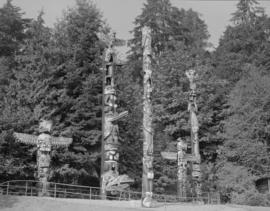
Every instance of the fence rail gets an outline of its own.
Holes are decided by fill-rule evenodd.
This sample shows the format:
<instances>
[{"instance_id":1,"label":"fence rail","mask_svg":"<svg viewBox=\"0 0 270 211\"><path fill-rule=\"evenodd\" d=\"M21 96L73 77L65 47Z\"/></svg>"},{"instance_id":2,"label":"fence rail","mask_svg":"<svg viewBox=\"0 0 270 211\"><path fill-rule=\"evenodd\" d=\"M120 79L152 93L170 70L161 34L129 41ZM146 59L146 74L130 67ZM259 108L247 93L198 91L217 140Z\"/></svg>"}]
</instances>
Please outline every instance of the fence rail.
<instances>
[{"instance_id":1,"label":"fence rail","mask_svg":"<svg viewBox=\"0 0 270 211\"><path fill-rule=\"evenodd\" d=\"M93 200L101 200L101 190L99 187L95 187L76 185L58 183L48 182L46 196L50 197L59 198L73 198ZM40 188L42 184L38 181L30 180L12 180L0 184L0 195L6 195L29 196L39 196ZM218 193L210 192L202 193L202 197L199 198L195 197L187 197L183 198L172 195L153 194L153 199L158 202L167 204L170 203L196 202L202 202L206 204L220 204L220 197ZM127 191L118 191L116 190L114 195L110 195L106 197L109 200L123 200L127 201L132 200L141 200L142 196L141 192Z\"/></svg>"}]
</instances>

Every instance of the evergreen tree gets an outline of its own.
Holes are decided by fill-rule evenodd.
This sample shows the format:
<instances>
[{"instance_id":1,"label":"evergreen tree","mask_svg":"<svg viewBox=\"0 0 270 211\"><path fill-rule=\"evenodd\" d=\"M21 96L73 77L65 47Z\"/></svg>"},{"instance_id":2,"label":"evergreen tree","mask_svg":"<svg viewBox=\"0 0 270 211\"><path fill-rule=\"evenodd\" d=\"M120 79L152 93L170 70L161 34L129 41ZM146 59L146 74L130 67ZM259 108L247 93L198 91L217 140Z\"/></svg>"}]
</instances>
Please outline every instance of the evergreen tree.
<instances>
[{"instance_id":1,"label":"evergreen tree","mask_svg":"<svg viewBox=\"0 0 270 211\"><path fill-rule=\"evenodd\" d=\"M23 19L22 17L23 13L22 13L20 8L15 6L12 4L12 0L7 0L6 2L0 10L0 56L9 56L14 55L15 52L19 50L20 43L24 40L26 36L25 32L24 32L29 22L29 19Z\"/></svg>"},{"instance_id":2,"label":"evergreen tree","mask_svg":"<svg viewBox=\"0 0 270 211\"><path fill-rule=\"evenodd\" d=\"M237 24L252 24L255 22L259 15L263 14L264 12L263 8L256 6L257 4L258 6L258 1L256 0L239 0L238 4L237 5L237 10L233 15L232 21Z\"/></svg>"},{"instance_id":3,"label":"evergreen tree","mask_svg":"<svg viewBox=\"0 0 270 211\"><path fill-rule=\"evenodd\" d=\"M68 10L65 14L63 20L58 23L55 35L55 40L57 48L57 59L56 63L58 67L52 70L52 73L49 78L50 82L45 100L40 103L48 116L52 117L55 121L55 132L73 136L73 142L69 152L62 152L65 154L56 154L54 158L55 171L53 177L55 180L67 182L78 183L98 186L100 167L101 137L102 73L100 70L102 60L100 56L104 48L102 43L98 38L97 33L105 30L101 15L93 3L82 0L78 0L75 8Z\"/></svg>"},{"instance_id":4,"label":"evergreen tree","mask_svg":"<svg viewBox=\"0 0 270 211\"><path fill-rule=\"evenodd\" d=\"M268 45L268 41L267 28L269 25L269 19L264 13L262 8L259 10L262 11L261 15L258 14L253 6L257 1L251 0L240 0L238 4L238 9L234 15L232 20L236 20L240 19L247 20L240 24L233 26L228 26L225 31L224 34L220 40L219 45L214 54L214 64L216 65L217 73L221 78L228 80L233 84L240 79L243 71L243 66L248 63L259 63L258 58L260 57L261 53Z\"/></svg>"},{"instance_id":5,"label":"evergreen tree","mask_svg":"<svg viewBox=\"0 0 270 211\"><path fill-rule=\"evenodd\" d=\"M6 2L0 10L0 65L1 69L0 74L0 98L3 100L6 92L6 87L8 86L9 82L13 75L11 69L15 66L14 57L15 53L19 54L20 46L23 42L26 37L27 36L25 32L30 21L30 19L24 19L20 8L13 5L11 0L7 0ZM3 107L1 101L0 103L0 108Z\"/></svg>"}]
</instances>

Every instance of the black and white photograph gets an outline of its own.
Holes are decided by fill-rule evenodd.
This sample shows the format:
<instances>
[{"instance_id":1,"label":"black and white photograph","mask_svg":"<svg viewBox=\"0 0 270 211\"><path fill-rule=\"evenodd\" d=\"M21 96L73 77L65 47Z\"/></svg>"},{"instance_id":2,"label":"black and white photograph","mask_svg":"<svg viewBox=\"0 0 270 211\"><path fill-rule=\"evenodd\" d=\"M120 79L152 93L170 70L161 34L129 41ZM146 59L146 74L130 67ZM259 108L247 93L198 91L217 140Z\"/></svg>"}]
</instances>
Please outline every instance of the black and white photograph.
<instances>
[{"instance_id":1,"label":"black and white photograph","mask_svg":"<svg viewBox=\"0 0 270 211\"><path fill-rule=\"evenodd\" d=\"M166 211L270 211L270 0L0 0L0 211L138 211L143 210Z\"/></svg>"}]
</instances>

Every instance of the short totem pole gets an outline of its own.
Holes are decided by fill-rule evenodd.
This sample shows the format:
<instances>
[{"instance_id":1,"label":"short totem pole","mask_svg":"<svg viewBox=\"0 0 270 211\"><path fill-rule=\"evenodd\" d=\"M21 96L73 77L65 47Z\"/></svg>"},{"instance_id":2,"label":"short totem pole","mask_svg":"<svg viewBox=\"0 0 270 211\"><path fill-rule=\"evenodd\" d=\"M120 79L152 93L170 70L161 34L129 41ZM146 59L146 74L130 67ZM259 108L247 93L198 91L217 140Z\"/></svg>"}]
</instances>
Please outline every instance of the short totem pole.
<instances>
[{"instance_id":1,"label":"short totem pole","mask_svg":"<svg viewBox=\"0 0 270 211\"><path fill-rule=\"evenodd\" d=\"M119 175L118 166L119 154L118 150L119 146L119 131L117 123L118 120L128 115L127 110L121 113L117 113L116 94L114 76L114 71L116 56L114 48L114 45L116 41L115 34L109 39L108 47L105 53L105 64L103 88L103 121L102 128L103 132L102 145L101 184L101 194L104 200L107 194L114 195L118 193L122 190L129 188L129 184L135 181L126 175Z\"/></svg>"},{"instance_id":2,"label":"short totem pole","mask_svg":"<svg viewBox=\"0 0 270 211\"><path fill-rule=\"evenodd\" d=\"M184 199L186 198L187 188L187 163L189 159L187 152L187 145L185 141L180 138L178 138L177 147L177 152L161 152L162 157L165 159L170 160L177 160L177 188L178 196Z\"/></svg>"},{"instance_id":3,"label":"short totem pole","mask_svg":"<svg viewBox=\"0 0 270 211\"><path fill-rule=\"evenodd\" d=\"M40 135L38 136L28 134L20 133L14 133L14 135L17 141L23 143L37 146L37 170L38 168L37 176L40 183L39 186L39 196L44 196L48 194L47 189L48 191L48 182L50 171L50 166L51 156L50 154L52 146L60 147L61 146L65 146L65 147L69 146L72 142L72 138L56 137L51 136L50 134L52 126L52 121L45 120L41 120L39 125L39 129Z\"/></svg>"},{"instance_id":4,"label":"short totem pole","mask_svg":"<svg viewBox=\"0 0 270 211\"><path fill-rule=\"evenodd\" d=\"M143 164L142 187L142 195L143 199L142 204L145 207L152 207L153 181L154 176L153 169L153 142L152 111L152 104L151 100L152 92L152 69L151 62L152 58L151 37L151 29L148 27L142 27L142 36L143 58L143 63L144 79L143 84L144 84L143 107L143 134L144 138L143 145Z\"/></svg>"},{"instance_id":5,"label":"short totem pole","mask_svg":"<svg viewBox=\"0 0 270 211\"><path fill-rule=\"evenodd\" d=\"M177 148L177 162L178 170L177 168L178 186L178 195L183 198L186 198L187 188L187 161L188 161L186 152L187 152L187 143L180 138L178 139Z\"/></svg>"},{"instance_id":6,"label":"short totem pole","mask_svg":"<svg viewBox=\"0 0 270 211\"><path fill-rule=\"evenodd\" d=\"M189 113L190 111L191 132L192 152L194 158L192 164L192 176L194 184L195 191L197 198L201 198L201 172L200 168L201 158L199 148L199 142L198 135L199 125L197 117L198 107L197 109L196 96L196 85L195 81L197 77L195 70L191 69L191 70L186 71L186 76L188 77L190 84L190 90L188 108Z\"/></svg>"}]
</instances>

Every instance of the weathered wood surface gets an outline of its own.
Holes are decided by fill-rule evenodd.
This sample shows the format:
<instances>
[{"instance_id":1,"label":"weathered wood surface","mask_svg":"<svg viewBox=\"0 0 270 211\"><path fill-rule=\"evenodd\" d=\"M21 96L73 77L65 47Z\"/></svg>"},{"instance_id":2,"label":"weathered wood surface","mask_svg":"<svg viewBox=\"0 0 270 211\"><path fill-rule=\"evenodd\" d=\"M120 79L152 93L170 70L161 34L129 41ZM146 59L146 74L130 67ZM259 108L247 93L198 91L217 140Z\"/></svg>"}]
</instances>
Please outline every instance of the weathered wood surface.
<instances>
[{"instance_id":1,"label":"weathered wood surface","mask_svg":"<svg viewBox=\"0 0 270 211\"><path fill-rule=\"evenodd\" d=\"M120 113L117 112L116 95L114 74L114 70L116 58L116 53L114 47L117 44L124 44L115 38L115 34L113 34L109 37L105 35L104 41L107 46L104 57L105 62L103 72L104 70L103 93L103 109L102 132L102 150L101 179L101 183L102 197L106 199L106 194L113 189L124 189L129 188L129 183L135 180L130 179L127 175L119 175L118 167L119 153L118 146L119 148L119 131L117 123L120 119L128 115L127 111ZM119 180L119 178L125 178L125 180ZM117 181L119 182L112 182Z\"/></svg>"},{"instance_id":2,"label":"weathered wood surface","mask_svg":"<svg viewBox=\"0 0 270 211\"><path fill-rule=\"evenodd\" d=\"M152 58L152 54L151 41L152 43L151 34L151 29L148 27L143 27L142 32L143 61L144 80L143 84L144 86L143 105L143 134L144 138L143 143L143 165L142 186L142 190L143 200L142 205L146 207L152 207L152 194L154 173L153 172L153 141L152 112L152 103L151 101L153 85L152 82L152 67L151 62Z\"/></svg>"},{"instance_id":3,"label":"weathered wood surface","mask_svg":"<svg viewBox=\"0 0 270 211\"><path fill-rule=\"evenodd\" d=\"M198 136L199 126L197 115L198 110L196 100L196 83L197 75L195 70L191 69L187 71L186 72L186 76L188 77L190 84L190 90L189 99L188 110L190 113L191 134L192 149L192 153L195 158L195 159L192 163L192 173L193 181L195 185L195 190L197 197L201 197L201 173L200 166L201 160L199 148L199 140Z\"/></svg>"}]
</instances>

